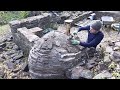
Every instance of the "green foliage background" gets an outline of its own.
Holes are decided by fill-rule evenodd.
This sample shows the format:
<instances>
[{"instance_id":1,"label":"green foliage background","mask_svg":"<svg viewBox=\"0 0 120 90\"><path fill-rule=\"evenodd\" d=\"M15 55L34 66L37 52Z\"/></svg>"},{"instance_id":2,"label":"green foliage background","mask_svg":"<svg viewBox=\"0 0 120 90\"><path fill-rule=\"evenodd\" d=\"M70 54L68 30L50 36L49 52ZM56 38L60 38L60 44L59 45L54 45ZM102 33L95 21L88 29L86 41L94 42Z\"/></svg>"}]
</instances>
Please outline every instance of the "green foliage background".
<instances>
[{"instance_id":1,"label":"green foliage background","mask_svg":"<svg viewBox=\"0 0 120 90\"><path fill-rule=\"evenodd\" d=\"M17 20L25 18L28 16L29 12L30 11L0 11L0 25L4 25L8 23L10 21L15 20L19 19Z\"/></svg>"}]
</instances>

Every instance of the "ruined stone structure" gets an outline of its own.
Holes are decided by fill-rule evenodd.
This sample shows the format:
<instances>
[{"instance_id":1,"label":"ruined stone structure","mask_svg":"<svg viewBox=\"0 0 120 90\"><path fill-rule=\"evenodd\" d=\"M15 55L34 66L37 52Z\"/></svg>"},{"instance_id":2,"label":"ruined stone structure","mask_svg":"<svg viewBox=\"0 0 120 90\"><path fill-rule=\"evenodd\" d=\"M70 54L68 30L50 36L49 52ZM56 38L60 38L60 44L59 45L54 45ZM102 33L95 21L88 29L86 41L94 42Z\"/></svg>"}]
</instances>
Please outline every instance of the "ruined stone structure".
<instances>
[{"instance_id":1,"label":"ruined stone structure","mask_svg":"<svg viewBox=\"0 0 120 90\"><path fill-rule=\"evenodd\" d=\"M67 15L58 16L54 14L47 12L49 13L40 13L40 15L31 17L18 21L18 20L10 22L10 25L13 37L14 42L23 50L26 55L29 55L28 60L29 70L31 78L38 79L63 79L67 78L72 79L77 79L82 78L91 79L105 77L111 78L112 75L107 71L101 71L108 67L103 63L109 64L107 63L111 63L111 61L118 62L116 63L120 62L119 52L120 48L119 47L120 41L116 42L115 45L107 47L103 44L104 45L100 47L105 47L106 50L103 50L105 55L102 55L99 58L98 56L94 57L87 58L87 53L85 57L86 50L81 50L84 48L81 46L77 45L75 46L71 45L69 36L63 33L66 31L66 30L64 26L64 20L68 19L72 19L74 24L81 25L81 26L88 25L92 23L91 20L86 20L86 18L93 12L89 11L91 12L86 12L76 17L71 17L69 14ZM119 15L106 12L102 12L99 11L95 12L97 16L97 19L100 19L101 15L100 13L102 13L102 15L111 15L114 17L120 16ZM52 28L50 24L54 25L55 23L60 24L58 28L46 34L42 32L48 28ZM84 37L86 37L88 33L84 32L79 32L78 34L81 39L85 40ZM70 33L74 32L77 28L73 26L72 27L70 31L72 31ZM98 75L94 74L94 68L97 67L95 70L99 69L98 70L97 73L101 73ZM83 60L88 62L84 64ZM103 56L103 61L100 59ZM94 53L91 51L90 49L90 53Z\"/></svg>"},{"instance_id":2,"label":"ruined stone structure","mask_svg":"<svg viewBox=\"0 0 120 90\"><path fill-rule=\"evenodd\" d=\"M64 78L71 78L71 75L67 75L65 74L72 72L68 70L72 68L73 68L77 65L78 65L81 60L81 49L84 47L77 45L79 46L75 46L71 45L69 38L70 37L65 34L64 35L64 30L55 30L48 33L44 35L43 32L46 29L50 27L51 23L53 24L62 20L63 23L65 19L69 17L68 15L67 17L63 19L56 17L58 16L54 17L52 14L48 13L44 13L44 14L38 16L30 17L26 19L21 19L23 20L19 21L18 20L10 22L11 31L13 35L13 39L16 44L23 50L26 55L29 55L28 61L29 65L29 71L32 78L51 79L59 78L57 79ZM86 12L88 13L83 13L83 14L75 18L73 18L73 23L75 23L88 17L92 12ZM89 76L91 77L88 76L88 78L92 78L93 75ZM66 72L67 71L69 72ZM88 72L89 74L89 71Z\"/></svg>"},{"instance_id":3,"label":"ruined stone structure","mask_svg":"<svg viewBox=\"0 0 120 90\"><path fill-rule=\"evenodd\" d=\"M31 43L33 43L38 39L42 36L39 35L43 35L39 32L41 32L41 30L46 28L50 26L49 25L53 22L52 19L53 21L52 15L51 17L49 13L45 13L45 14L37 16L29 17L27 19L23 19L20 21L17 20L15 21L10 22L11 31L12 33L14 42L28 55L29 53L29 51L33 44ZM36 35L38 32L39 34L38 36ZM38 28L35 28L36 27ZM36 40L35 39L36 37Z\"/></svg>"},{"instance_id":4,"label":"ruined stone structure","mask_svg":"<svg viewBox=\"0 0 120 90\"><path fill-rule=\"evenodd\" d=\"M61 24L64 24L64 20L69 18L71 16L63 16L65 15L60 16L56 16L50 13L42 13L42 14L37 16L29 17L25 19L19 20L11 21L9 24L11 28L11 30L13 37L13 41L24 51L26 55L28 55L31 48L36 41L37 40L43 36L44 34L43 35L42 31L48 28L53 28L51 27L55 25L54 24L61 22L63 23ZM82 20L87 17L88 17L91 12L92 14L91 10L90 12L84 13L81 15L77 17L73 18L74 23L80 20ZM19 29L20 28L22 29Z\"/></svg>"}]
</instances>

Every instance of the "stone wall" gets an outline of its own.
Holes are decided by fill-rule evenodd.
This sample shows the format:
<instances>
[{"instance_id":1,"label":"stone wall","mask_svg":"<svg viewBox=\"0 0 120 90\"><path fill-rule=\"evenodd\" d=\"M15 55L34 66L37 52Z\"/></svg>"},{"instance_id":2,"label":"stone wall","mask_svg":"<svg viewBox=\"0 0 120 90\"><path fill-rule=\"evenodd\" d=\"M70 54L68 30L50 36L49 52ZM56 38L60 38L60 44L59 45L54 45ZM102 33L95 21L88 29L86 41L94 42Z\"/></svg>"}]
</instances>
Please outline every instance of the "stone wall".
<instances>
[{"instance_id":1,"label":"stone wall","mask_svg":"<svg viewBox=\"0 0 120 90\"><path fill-rule=\"evenodd\" d=\"M16 36L15 40L18 46L23 50L26 55L28 55L30 50L37 40L41 39L36 35L34 34L39 33L41 35L42 35L41 31L43 30L38 27L33 28L29 29L28 29L25 27L24 27L22 28L17 29L17 33L14 34L15 38Z\"/></svg>"},{"instance_id":2,"label":"stone wall","mask_svg":"<svg viewBox=\"0 0 120 90\"><path fill-rule=\"evenodd\" d=\"M25 19L19 20L11 21L9 24L11 28L11 31L13 36L13 40L20 48L26 52L28 52L25 54L28 54L29 48L30 50L31 45L29 41L29 39L31 39L33 37L38 37L32 33L31 35L28 30L32 30L29 28L34 28L33 32L34 30L38 30L38 28L36 29L33 27L39 27L44 29L48 27L46 26L50 27L48 25L52 22L53 22L49 13L45 13L45 14L37 16L29 17ZM33 36L29 37L31 38L26 38L28 34ZM22 28L25 27L27 28ZM22 29L19 29L20 28Z\"/></svg>"},{"instance_id":3,"label":"stone wall","mask_svg":"<svg viewBox=\"0 0 120 90\"><path fill-rule=\"evenodd\" d=\"M48 26L48 22L49 24L51 20L49 19L51 19L50 15L52 14L46 13L45 14L31 17L29 17L25 19L19 20L11 21L9 24L11 28L11 30L13 33L17 33L17 28L25 27L29 29L30 28L37 27L44 28L47 24Z\"/></svg>"}]
</instances>

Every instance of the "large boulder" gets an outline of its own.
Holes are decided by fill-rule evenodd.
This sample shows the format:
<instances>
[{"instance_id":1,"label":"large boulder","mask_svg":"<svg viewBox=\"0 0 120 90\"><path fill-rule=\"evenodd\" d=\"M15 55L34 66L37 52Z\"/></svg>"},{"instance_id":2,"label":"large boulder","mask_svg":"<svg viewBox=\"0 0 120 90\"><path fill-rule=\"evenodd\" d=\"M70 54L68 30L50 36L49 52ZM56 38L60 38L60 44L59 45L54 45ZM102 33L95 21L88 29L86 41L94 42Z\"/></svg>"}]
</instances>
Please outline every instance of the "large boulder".
<instances>
[{"instance_id":1,"label":"large boulder","mask_svg":"<svg viewBox=\"0 0 120 90\"><path fill-rule=\"evenodd\" d=\"M34 45L30 51L29 57L28 60L29 71L32 78L37 79L59 79L66 78L65 72L69 69L75 66L79 63L81 55L80 54L80 48L77 46L75 46L71 45L69 38L70 37L61 32L57 31L52 31L46 34Z\"/></svg>"}]
</instances>

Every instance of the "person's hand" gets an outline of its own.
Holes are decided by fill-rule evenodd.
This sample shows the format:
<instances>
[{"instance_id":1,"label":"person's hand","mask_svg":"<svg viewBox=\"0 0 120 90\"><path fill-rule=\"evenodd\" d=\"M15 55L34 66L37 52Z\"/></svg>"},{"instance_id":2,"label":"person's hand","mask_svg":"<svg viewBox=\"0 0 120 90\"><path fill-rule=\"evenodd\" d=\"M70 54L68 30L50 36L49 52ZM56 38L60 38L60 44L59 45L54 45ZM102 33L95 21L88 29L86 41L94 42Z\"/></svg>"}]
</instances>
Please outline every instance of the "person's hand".
<instances>
[{"instance_id":1,"label":"person's hand","mask_svg":"<svg viewBox=\"0 0 120 90\"><path fill-rule=\"evenodd\" d=\"M72 45L79 45L80 43L80 41L76 40L71 40Z\"/></svg>"}]
</instances>

